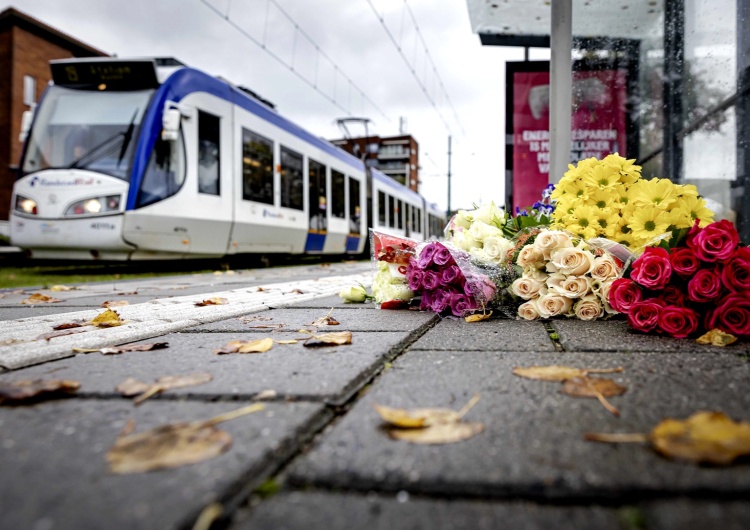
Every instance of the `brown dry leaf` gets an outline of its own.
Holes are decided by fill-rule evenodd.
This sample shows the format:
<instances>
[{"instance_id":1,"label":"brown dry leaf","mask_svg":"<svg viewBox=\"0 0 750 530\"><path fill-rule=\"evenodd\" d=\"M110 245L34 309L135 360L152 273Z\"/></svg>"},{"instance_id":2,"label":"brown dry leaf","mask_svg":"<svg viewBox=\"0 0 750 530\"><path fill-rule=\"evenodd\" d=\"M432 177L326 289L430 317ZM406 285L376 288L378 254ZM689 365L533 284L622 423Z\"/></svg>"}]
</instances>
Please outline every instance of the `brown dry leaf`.
<instances>
[{"instance_id":1,"label":"brown dry leaf","mask_svg":"<svg viewBox=\"0 0 750 530\"><path fill-rule=\"evenodd\" d=\"M292 289L294 290L290 291L290 294L305 294L302 290L298 289Z\"/></svg>"},{"instance_id":2,"label":"brown dry leaf","mask_svg":"<svg viewBox=\"0 0 750 530\"><path fill-rule=\"evenodd\" d=\"M422 429L388 429L388 435L393 438L399 440L417 444L446 444L455 443L469 439L475 436L483 431L484 425L481 423L456 422L458 423L440 424Z\"/></svg>"},{"instance_id":3,"label":"brown dry leaf","mask_svg":"<svg viewBox=\"0 0 750 530\"><path fill-rule=\"evenodd\" d=\"M604 398L608 397L621 395L626 392L627 387L618 384L611 379L592 378L581 376L565 380L563 384L562 392L574 397L594 397L611 413L616 416L619 416L619 411Z\"/></svg>"},{"instance_id":4,"label":"brown dry leaf","mask_svg":"<svg viewBox=\"0 0 750 530\"><path fill-rule=\"evenodd\" d=\"M131 434L121 433L106 456L111 472L119 474L137 473L178 467L203 461L221 455L231 447L232 439L228 432L216 428L216 424L265 409L263 404L255 404L250 406L217 416L209 420L186 423L176 423L163 425L141 433Z\"/></svg>"},{"instance_id":5,"label":"brown dry leaf","mask_svg":"<svg viewBox=\"0 0 750 530\"><path fill-rule=\"evenodd\" d=\"M625 371L623 367L608 369L580 369L566 366L554 365L548 366L515 367L512 374L522 377L535 380L554 381L560 382L575 377L584 377L591 373L613 373Z\"/></svg>"},{"instance_id":6,"label":"brown dry leaf","mask_svg":"<svg viewBox=\"0 0 750 530\"><path fill-rule=\"evenodd\" d=\"M268 337L263 339L251 340L232 340L222 347L214 350L214 354L247 353L263 353L268 351L273 347L274 341Z\"/></svg>"},{"instance_id":7,"label":"brown dry leaf","mask_svg":"<svg viewBox=\"0 0 750 530\"><path fill-rule=\"evenodd\" d=\"M65 292L73 290L75 288L64 285L54 285L49 288L50 291L55 292Z\"/></svg>"},{"instance_id":8,"label":"brown dry leaf","mask_svg":"<svg viewBox=\"0 0 750 530\"><path fill-rule=\"evenodd\" d=\"M28 298L21 301L21 304L30 304L30 305L42 303L52 303L61 302L62 300L39 293L34 293Z\"/></svg>"},{"instance_id":9,"label":"brown dry leaf","mask_svg":"<svg viewBox=\"0 0 750 530\"><path fill-rule=\"evenodd\" d=\"M343 345L352 343L352 333L349 331L344 331L340 332L332 332L318 335L314 334L309 338L305 340L303 345L306 347L320 347L334 345Z\"/></svg>"},{"instance_id":10,"label":"brown dry leaf","mask_svg":"<svg viewBox=\"0 0 750 530\"><path fill-rule=\"evenodd\" d=\"M330 316L333 310L333 306L330 311L324 316L317 319L313 321L310 325L315 326L339 325L340 323Z\"/></svg>"},{"instance_id":11,"label":"brown dry leaf","mask_svg":"<svg viewBox=\"0 0 750 530\"><path fill-rule=\"evenodd\" d=\"M85 325L85 321L76 321L78 322L74 322L64 323L53 327L53 330L63 330L77 328L81 327Z\"/></svg>"},{"instance_id":12,"label":"brown dry leaf","mask_svg":"<svg viewBox=\"0 0 750 530\"><path fill-rule=\"evenodd\" d=\"M262 292L266 291L266 289L262 287L257 287L256 291L258 292Z\"/></svg>"},{"instance_id":13,"label":"brown dry leaf","mask_svg":"<svg viewBox=\"0 0 750 530\"><path fill-rule=\"evenodd\" d=\"M14 402L27 400L41 395L50 394L68 394L75 393L80 387L80 382L69 380L47 380L39 379L37 380L25 380L13 382L4 382L0 381L0 403L4 403L9 400Z\"/></svg>"},{"instance_id":14,"label":"brown dry leaf","mask_svg":"<svg viewBox=\"0 0 750 530\"><path fill-rule=\"evenodd\" d=\"M165 376L158 379L153 384L144 383L133 378L129 378L115 388L123 395L128 397L137 395L134 404L138 405L155 394L163 392L170 389L201 385L212 381L212 375L208 373L192 373L190 374L175 376Z\"/></svg>"},{"instance_id":15,"label":"brown dry leaf","mask_svg":"<svg viewBox=\"0 0 750 530\"><path fill-rule=\"evenodd\" d=\"M696 342L700 344L717 346L722 347L732 344L738 340L736 336L724 332L719 329L712 329L700 337L696 338Z\"/></svg>"},{"instance_id":16,"label":"brown dry leaf","mask_svg":"<svg viewBox=\"0 0 750 530\"><path fill-rule=\"evenodd\" d=\"M125 306L129 305L129 301L125 300L116 300L112 301L106 301L102 303L100 307L107 308L121 306Z\"/></svg>"},{"instance_id":17,"label":"brown dry leaf","mask_svg":"<svg viewBox=\"0 0 750 530\"><path fill-rule=\"evenodd\" d=\"M223 305L228 304L228 299L221 297L211 297L213 298L206 299L200 302L195 303L195 306L200 306L198 307L213 305Z\"/></svg>"},{"instance_id":18,"label":"brown dry leaf","mask_svg":"<svg viewBox=\"0 0 750 530\"><path fill-rule=\"evenodd\" d=\"M492 311L489 311L489 312L481 314L474 314L464 317L464 320L469 323L482 321L487 320L492 316Z\"/></svg>"},{"instance_id":19,"label":"brown dry leaf","mask_svg":"<svg viewBox=\"0 0 750 530\"><path fill-rule=\"evenodd\" d=\"M35 340L49 340L58 337L67 335L80 333L90 331L87 329L75 328L73 329L63 329L43 334L38 336Z\"/></svg>"},{"instance_id":20,"label":"brown dry leaf","mask_svg":"<svg viewBox=\"0 0 750 530\"><path fill-rule=\"evenodd\" d=\"M88 323L97 327L104 328L114 327L119 326L126 322L120 318L119 314L115 311L111 309L107 309L99 315Z\"/></svg>"},{"instance_id":21,"label":"brown dry leaf","mask_svg":"<svg viewBox=\"0 0 750 530\"><path fill-rule=\"evenodd\" d=\"M120 346L106 347L96 350L105 355L113 355L136 351L151 351L153 350L167 348L169 343L167 342L155 342L157 343L135 344L129 344Z\"/></svg>"}]
</instances>

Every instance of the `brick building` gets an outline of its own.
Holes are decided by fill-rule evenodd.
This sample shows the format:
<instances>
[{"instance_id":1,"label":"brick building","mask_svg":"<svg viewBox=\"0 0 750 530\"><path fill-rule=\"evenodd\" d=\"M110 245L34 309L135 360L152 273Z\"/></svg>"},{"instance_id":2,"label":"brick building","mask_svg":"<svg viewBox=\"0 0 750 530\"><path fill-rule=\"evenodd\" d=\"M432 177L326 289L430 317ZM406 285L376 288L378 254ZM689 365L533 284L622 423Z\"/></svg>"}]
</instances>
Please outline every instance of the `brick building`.
<instances>
[{"instance_id":1,"label":"brick building","mask_svg":"<svg viewBox=\"0 0 750 530\"><path fill-rule=\"evenodd\" d=\"M367 165L378 169L395 180L415 191L419 189L419 151L417 141L411 135L398 135L400 136L387 137L373 136L357 138L330 140L332 143L360 158L365 153L365 161Z\"/></svg>"},{"instance_id":2,"label":"brick building","mask_svg":"<svg viewBox=\"0 0 750 530\"><path fill-rule=\"evenodd\" d=\"M108 56L104 52L83 43L13 8L8 8L0 13L0 98L0 221L8 219L13 184L21 155L22 144L19 140L20 127L23 112L32 108L38 100L51 78L49 60L79 57Z\"/></svg>"}]
</instances>

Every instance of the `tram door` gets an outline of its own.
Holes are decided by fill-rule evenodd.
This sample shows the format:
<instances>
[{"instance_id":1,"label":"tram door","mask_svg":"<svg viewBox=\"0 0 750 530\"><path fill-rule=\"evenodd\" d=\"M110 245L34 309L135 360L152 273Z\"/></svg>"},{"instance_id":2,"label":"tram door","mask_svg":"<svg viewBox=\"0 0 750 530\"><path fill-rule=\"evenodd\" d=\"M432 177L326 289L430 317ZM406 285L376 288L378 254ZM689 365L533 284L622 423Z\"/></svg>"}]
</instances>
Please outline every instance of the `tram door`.
<instances>
[{"instance_id":1,"label":"tram door","mask_svg":"<svg viewBox=\"0 0 750 530\"><path fill-rule=\"evenodd\" d=\"M327 232L328 213L327 190L327 169L325 165L309 158L308 163L308 215L309 221L308 235L305 247L305 252L320 252L324 249Z\"/></svg>"}]
</instances>

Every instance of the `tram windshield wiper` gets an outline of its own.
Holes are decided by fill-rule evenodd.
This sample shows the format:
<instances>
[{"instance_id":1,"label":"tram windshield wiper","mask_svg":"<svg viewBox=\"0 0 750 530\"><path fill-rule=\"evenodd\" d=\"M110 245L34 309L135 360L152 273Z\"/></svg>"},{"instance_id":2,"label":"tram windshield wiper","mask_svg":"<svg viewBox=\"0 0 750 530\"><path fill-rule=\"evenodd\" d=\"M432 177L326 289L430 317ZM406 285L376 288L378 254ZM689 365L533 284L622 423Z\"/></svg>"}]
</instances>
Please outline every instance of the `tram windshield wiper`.
<instances>
[{"instance_id":1,"label":"tram windshield wiper","mask_svg":"<svg viewBox=\"0 0 750 530\"><path fill-rule=\"evenodd\" d=\"M130 142L132 138L133 133L136 119L139 109L136 109L132 117L127 129L124 133L124 137L118 158L117 165L118 169L124 157Z\"/></svg>"},{"instance_id":2,"label":"tram windshield wiper","mask_svg":"<svg viewBox=\"0 0 750 530\"><path fill-rule=\"evenodd\" d=\"M126 151L132 136L138 111L140 109L136 109L126 130L119 132L107 138L73 161L67 167L67 169L84 169L90 164L111 154L120 146L120 154L117 162L118 167ZM121 138L122 138L122 144L112 143Z\"/></svg>"}]
</instances>

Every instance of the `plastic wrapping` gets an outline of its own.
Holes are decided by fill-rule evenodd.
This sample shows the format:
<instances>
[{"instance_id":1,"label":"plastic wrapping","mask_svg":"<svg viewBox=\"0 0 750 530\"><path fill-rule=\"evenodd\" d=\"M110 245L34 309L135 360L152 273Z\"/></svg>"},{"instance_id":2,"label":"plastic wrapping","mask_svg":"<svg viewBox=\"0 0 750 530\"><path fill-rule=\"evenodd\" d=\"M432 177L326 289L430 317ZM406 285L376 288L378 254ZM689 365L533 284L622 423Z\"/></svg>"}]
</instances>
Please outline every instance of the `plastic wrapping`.
<instances>
[{"instance_id":1,"label":"plastic wrapping","mask_svg":"<svg viewBox=\"0 0 750 530\"><path fill-rule=\"evenodd\" d=\"M377 232L370 229L370 238L372 253L372 259L375 269L372 290L376 302L381 304L381 308L396 308L407 307L410 301L415 297L415 293L408 287L406 280L406 274L409 261L415 254L415 249L418 243L414 240Z\"/></svg>"}]
</instances>

